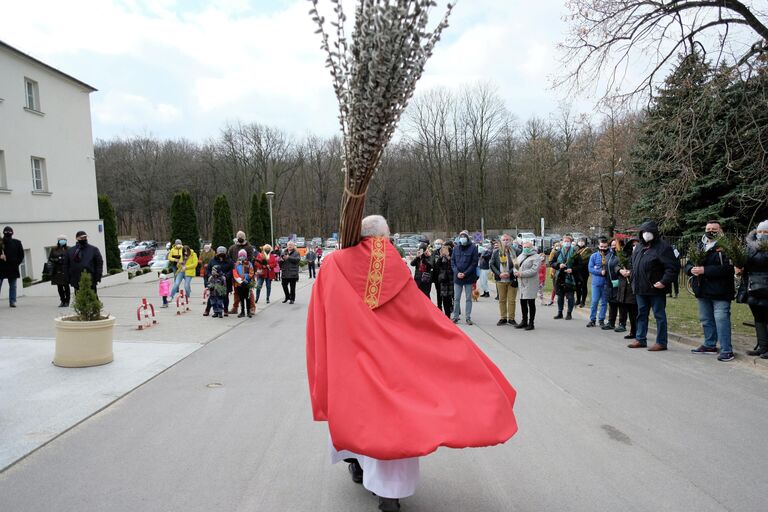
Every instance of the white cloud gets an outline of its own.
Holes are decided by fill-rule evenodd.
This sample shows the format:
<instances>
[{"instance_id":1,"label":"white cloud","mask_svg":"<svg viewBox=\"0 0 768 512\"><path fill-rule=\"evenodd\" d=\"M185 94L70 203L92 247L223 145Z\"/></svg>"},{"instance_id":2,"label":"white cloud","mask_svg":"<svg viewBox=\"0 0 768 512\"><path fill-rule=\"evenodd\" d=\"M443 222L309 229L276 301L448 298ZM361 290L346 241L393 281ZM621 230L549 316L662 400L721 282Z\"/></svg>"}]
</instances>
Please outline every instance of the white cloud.
<instances>
[{"instance_id":1,"label":"white cloud","mask_svg":"<svg viewBox=\"0 0 768 512\"><path fill-rule=\"evenodd\" d=\"M138 95L116 91L110 91L95 100L93 107L93 114L96 120L107 125L124 126L128 125L147 126L154 124L166 124L178 120L181 114L178 108L172 105L164 103L154 103L149 99Z\"/></svg>"}]
</instances>

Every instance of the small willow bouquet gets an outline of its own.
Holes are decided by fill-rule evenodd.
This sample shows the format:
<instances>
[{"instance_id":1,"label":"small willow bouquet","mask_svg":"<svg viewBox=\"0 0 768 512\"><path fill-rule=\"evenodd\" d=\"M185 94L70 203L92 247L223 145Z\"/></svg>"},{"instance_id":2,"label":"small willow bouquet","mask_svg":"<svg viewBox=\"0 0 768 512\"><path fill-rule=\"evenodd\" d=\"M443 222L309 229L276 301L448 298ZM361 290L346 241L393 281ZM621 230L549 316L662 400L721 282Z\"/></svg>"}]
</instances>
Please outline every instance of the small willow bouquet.
<instances>
[{"instance_id":1,"label":"small willow bouquet","mask_svg":"<svg viewBox=\"0 0 768 512\"><path fill-rule=\"evenodd\" d=\"M700 246L698 242L692 242L689 247L687 253L688 261L695 266L702 266L705 262L706 253Z\"/></svg>"},{"instance_id":2,"label":"small willow bouquet","mask_svg":"<svg viewBox=\"0 0 768 512\"><path fill-rule=\"evenodd\" d=\"M747 259L747 254L746 247L737 236L723 236L718 242L728 258L729 258L735 267L742 268L745 266Z\"/></svg>"}]
</instances>

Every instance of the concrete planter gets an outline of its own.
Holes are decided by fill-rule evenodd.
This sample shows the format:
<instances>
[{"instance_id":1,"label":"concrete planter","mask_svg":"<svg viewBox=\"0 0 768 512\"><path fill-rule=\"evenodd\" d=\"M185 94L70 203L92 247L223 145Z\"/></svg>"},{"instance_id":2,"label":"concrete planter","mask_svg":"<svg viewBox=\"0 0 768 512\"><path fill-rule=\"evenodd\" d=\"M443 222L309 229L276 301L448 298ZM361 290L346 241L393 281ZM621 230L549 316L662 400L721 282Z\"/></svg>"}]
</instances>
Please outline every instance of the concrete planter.
<instances>
[{"instance_id":1,"label":"concrete planter","mask_svg":"<svg viewBox=\"0 0 768 512\"><path fill-rule=\"evenodd\" d=\"M116 319L112 315L105 319L90 322L69 320L65 317L55 319L56 336L54 365L62 367L86 367L106 364L113 361L113 329Z\"/></svg>"}]
</instances>

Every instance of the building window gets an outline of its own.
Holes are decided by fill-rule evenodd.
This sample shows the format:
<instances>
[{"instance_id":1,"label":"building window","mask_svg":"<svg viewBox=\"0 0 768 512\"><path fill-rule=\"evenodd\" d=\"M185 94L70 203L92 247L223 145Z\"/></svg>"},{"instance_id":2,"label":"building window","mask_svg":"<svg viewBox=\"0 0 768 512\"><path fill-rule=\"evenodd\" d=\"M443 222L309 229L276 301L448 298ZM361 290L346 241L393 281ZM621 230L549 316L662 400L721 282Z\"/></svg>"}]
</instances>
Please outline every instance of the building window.
<instances>
[{"instance_id":1,"label":"building window","mask_svg":"<svg viewBox=\"0 0 768 512\"><path fill-rule=\"evenodd\" d=\"M5 163L5 158L4 151L0 149L0 190L8 190L7 177Z\"/></svg>"},{"instance_id":2,"label":"building window","mask_svg":"<svg viewBox=\"0 0 768 512\"><path fill-rule=\"evenodd\" d=\"M45 159L33 156L31 159L31 164L33 183L33 192L48 192Z\"/></svg>"},{"instance_id":3,"label":"building window","mask_svg":"<svg viewBox=\"0 0 768 512\"><path fill-rule=\"evenodd\" d=\"M25 77L26 108L39 112L41 111L40 104L38 83L35 81Z\"/></svg>"},{"instance_id":4,"label":"building window","mask_svg":"<svg viewBox=\"0 0 768 512\"><path fill-rule=\"evenodd\" d=\"M20 265L19 270L22 280L28 277L32 277L31 272L32 268L29 268L28 264L31 260L31 249L24 249L24 259Z\"/></svg>"}]
</instances>

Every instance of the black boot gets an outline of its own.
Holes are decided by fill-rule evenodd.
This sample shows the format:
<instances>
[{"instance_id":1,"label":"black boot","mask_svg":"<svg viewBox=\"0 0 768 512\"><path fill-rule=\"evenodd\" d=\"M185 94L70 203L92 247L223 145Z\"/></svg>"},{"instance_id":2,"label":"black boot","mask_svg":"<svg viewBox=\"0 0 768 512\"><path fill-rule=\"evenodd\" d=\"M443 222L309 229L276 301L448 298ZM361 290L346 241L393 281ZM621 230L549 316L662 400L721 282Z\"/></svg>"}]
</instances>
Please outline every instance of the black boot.
<instances>
[{"instance_id":1,"label":"black boot","mask_svg":"<svg viewBox=\"0 0 768 512\"><path fill-rule=\"evenodd\" d=\"M745 353L749 356L761 356L768 354L768 324L761 322L755 322L755 325L757 337L757 344L754 350L750 350Z\"/></svg>"},{"instance_id":2,"label":"black boot","mask_svg":"<svg viewBox=\"0 0 768 512\"><path fill-rule=\"evenodd\" d=\"M521 322L514 327L517 329L522 329L528 326L527 318L524 316Z\"/></svg>"},{"instance_id":3,"label":"black boot","mask_svg":"<svg viewBox=\"0 0 768 512\"><path fill-rule=\"evenodd\" d=\"M399 500L394 498L385 498L379 497L379 510L386 512L392 512L399 511L400 507Z\"/></svg>"},{"instance_id":4,"label":"black boot","mask_svg":"<svg viewBox=\"0 0 768 512\"><path fill-rule=\"evenodd\" d=\"M363 470L359 463L357 459L351 459L351 462L349 462L348 470L349 470L351 477L354 483L361 484L363 481ZM350 460L349 458L345 460Z\"/></svg>"},{"instance_id":5,"label":"black boot","mask_svg":"<svg viewBox=\"0 0 768 512\"><path fill-rule=\"evenodd\" d=\"M530 319L527 326L525 328L526 331L534 330L535 311L531 311L530 314Z\"/></svg>"}]
</instances>

